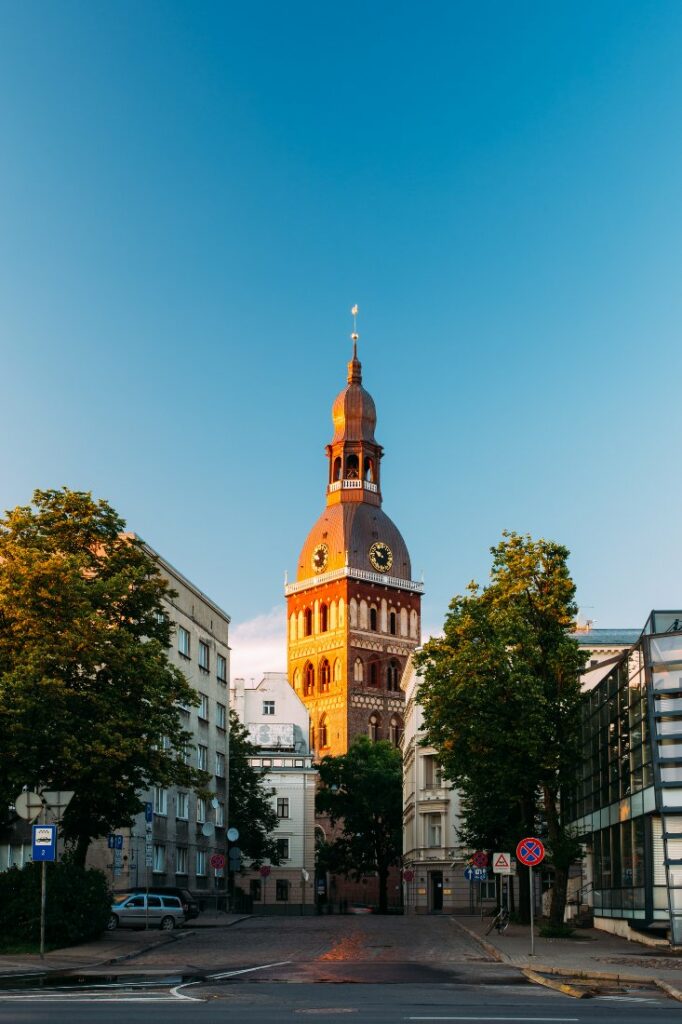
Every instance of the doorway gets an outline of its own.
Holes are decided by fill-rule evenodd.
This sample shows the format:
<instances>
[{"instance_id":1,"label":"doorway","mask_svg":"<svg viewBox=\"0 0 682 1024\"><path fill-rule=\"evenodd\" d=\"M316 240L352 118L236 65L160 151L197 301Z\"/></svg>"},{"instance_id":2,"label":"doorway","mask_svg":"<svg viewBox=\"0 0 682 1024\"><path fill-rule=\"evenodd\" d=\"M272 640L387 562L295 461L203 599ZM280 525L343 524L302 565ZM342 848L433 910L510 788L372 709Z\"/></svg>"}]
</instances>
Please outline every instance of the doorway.
<instances>
[{"instance_id":1,"label":"doorway","mask_svg":"<svg viewBox=\"0 0 682 1024\"><path fill-rule=\"evenodd\" d=\"M429 873L430 881L430 911L434 913L438 913L442 911L443 907L443 871L433 871Z\"/></svg>"}]
</instances>

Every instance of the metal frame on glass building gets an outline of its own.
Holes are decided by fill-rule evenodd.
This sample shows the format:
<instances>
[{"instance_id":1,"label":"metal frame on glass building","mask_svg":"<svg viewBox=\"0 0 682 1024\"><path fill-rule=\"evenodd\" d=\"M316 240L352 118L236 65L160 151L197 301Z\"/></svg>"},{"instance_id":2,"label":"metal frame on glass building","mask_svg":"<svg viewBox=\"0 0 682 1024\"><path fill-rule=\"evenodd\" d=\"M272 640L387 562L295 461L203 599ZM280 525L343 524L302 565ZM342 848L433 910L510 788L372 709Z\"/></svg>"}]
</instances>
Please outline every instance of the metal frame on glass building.
<instances>
[{"instance_id":1,"label":"metal frame on glass building","mask_svg":"<svg viewBox=\"0 0 682 1024\"><path fill-rule=\"evenodd\" d=\"M583 770L578 788L569 801L569 812L577 832L585 838L584 884L585 902L592 905L596 925L625 934L629 926L636 929L669 929L673 945L682 945L682 611L652 611L638 641L628 651L600 665L594 683L584 695L582 709Z\"/></svg>"},{"instance_id":2,"label":"metal frame on glass building","mask_svg":"<svg viewBox=\"0 0 682 1024\"><path fill-rule=\"evenodd\" d=\"M596 680L584 696L582 715L583 749L583 775L578 788L569 801L570 817L586 844L583 888L594 911L595 925L625 934L629 927L639 930L669 929L673 945L682 945L682 611L652 611L636 644L589 674Z\"/></svg>"}]
</instances>

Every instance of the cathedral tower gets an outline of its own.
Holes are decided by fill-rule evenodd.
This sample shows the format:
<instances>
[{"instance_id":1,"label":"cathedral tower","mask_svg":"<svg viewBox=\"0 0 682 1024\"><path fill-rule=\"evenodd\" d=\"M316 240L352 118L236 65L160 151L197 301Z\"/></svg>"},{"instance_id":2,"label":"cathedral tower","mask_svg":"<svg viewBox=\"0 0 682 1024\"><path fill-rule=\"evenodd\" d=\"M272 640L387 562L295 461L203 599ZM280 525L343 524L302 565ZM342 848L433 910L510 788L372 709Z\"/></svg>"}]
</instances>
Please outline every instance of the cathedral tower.
<instances>
[{"instance_id":1,"label":"cathedral tower","mask_svg":"<svg viewBox=\"0 0 682 1024\"><path fill-rule=\"evenodd\" d=\"M360 734L397 743L402 732L404 695L399 684L408 656L420 642L420 607L423 585L411 580L410 556L401 534L382 509L381 484L382 447L375 440L376 412L373 399L362 386L361 364L357 356L357 335L353 335L354 351L348 366L347 385L334 400L332 411L334 434L326 449L328 461L326 507L308 535L298 559L296 581L285 586L288 618L288 679L310 711L312 745L319 756L344 754L353 738Z\"/></svg>"}]
</instances>

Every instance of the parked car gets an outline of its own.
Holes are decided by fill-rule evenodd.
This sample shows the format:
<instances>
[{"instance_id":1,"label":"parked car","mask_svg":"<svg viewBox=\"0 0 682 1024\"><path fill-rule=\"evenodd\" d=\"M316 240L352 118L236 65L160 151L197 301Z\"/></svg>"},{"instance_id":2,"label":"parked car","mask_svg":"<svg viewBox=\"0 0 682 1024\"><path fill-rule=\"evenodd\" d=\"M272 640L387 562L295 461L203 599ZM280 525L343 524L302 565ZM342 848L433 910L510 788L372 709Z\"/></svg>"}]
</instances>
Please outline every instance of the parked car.
<instances>
[{"instance_id":1,"label":"parked car","mask_svg":"<svg viewBox=\"0 0 682 1024\"><path fill-rule=\"evenodd\" d=\"M152 891L156 894L175 896L179 898L182 904L186 919L190 920L198 917L200 910L198 903L190 891L184 888L174 887L154 886ZM117 894L145 893L146 889L143 885L142 886L129 887L124 890L117 891Z\"/></svg>"},{"instance_id":2,"label":"parked car","mask_svg":"<svg viewBox=\"0 0 682 1024\"><path fill-rule=\"evenodd\" d=\"M144 893L122 894L114 897L109 920L107 924L108 930L114 930L118 927L139 927L144 928L147 922L150 926L157 926L163 930L172 930L185 922L185 916L180 897L153 892L148 895Z\"/></svg>"}]
</instances>

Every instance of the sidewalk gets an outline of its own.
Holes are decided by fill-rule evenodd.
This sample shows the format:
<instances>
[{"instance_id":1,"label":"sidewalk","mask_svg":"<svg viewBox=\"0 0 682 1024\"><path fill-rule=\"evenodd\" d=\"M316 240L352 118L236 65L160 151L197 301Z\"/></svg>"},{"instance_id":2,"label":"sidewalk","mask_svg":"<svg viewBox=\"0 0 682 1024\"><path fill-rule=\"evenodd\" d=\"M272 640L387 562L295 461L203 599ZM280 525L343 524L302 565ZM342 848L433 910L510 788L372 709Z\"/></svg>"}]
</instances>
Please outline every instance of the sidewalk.
<instances>
[{"instance_id":1,"label":"sidewalk","mask_svg":"<svg viewBox=\"0 0 682 1024\"><path fill-rule=\"evenodd\" d=\"M485 934L491 919L472 916L452 917L453 924L463 929L486 948L491 955L505 963L538 972L549 971L596 975L603 974L626 981L634 979L651 982L654 978L682 990L682 955L676 955L663 948L657 949L631 942L596 929L576 929L573 939L548 939L538 937L537 925L535 933L534 956L530 955L530 927L511 923L506 932L499 936L494 929L489 935Z\"/></svg>"},{"instance_id":2,"label":"sidewalk","mask_svg":"<svg viewBox=\"0 0 682 1024\"><path fill-rule=\"evenodd\" d=\"M197 931L209 928L227 928L245 919L247 915L206 912L174 932L162 932L157 929L144 930L124 929L103 933L100 939L84 944L46 953L43 960L36 954L10 954L0 955L0 979L22 975L39 975L46 972L55 973L85 970L90 971L101 966L104 973L111 973L110 968L133 960L144 952L167 944L185 940Z\"/></svg>"}]
</instances>

